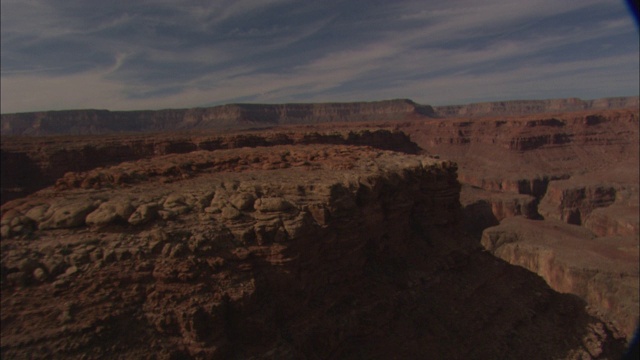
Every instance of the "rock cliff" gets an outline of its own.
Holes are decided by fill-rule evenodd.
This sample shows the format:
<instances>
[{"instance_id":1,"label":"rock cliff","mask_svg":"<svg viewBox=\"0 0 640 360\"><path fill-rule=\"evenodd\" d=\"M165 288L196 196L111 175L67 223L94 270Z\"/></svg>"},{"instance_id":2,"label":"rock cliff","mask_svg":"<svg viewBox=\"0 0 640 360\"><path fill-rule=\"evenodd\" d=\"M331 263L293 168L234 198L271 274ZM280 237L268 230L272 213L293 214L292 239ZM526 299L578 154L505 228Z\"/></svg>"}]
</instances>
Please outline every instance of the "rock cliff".
<instances>
[{"instance_id":1,"label":"rock cliff","mask_svg":"<svg viewBox=\"0 0 640 360\"><path fill-rule=\"evenodd\" d=\"M1 152L2 182L2 203L31 193L44 187L52 185L67 172L80 172L128 161L175 153L185 153L198 150L212 150L262 146L270 146L292 144L330 144L367 145L382 149L411 153L418 153L419 147L403 132L376 129L368 130L360 128L354 130L332 131L325 130L317 131L312 130L245 132L221 134L211 132L133 135L120 135L95 137L9 137L3 139Z\"/></svg>"},{"instance_id":2,"label":"rock cliff","mask_svg":"<svg viewBox=\"0 0 640 360\"><path fill-rule=\"evenodd\" d=\"M2 135L28 135L32 136L51 135L87 135L140 132L171 132L189 130L218 129L261 128L278 125L299 124L315 124L332 122L393 121L424 119L436 117L447 118L455 117L508 116L584 110L599 110L628 108L639 109L639 97L618 97L583 101L575 98L567 99L539 100L495 102L435 107L419 104L407 99L389 100L373 102L276 104L231 104L205 108L175 109L147 111L69 110L26 113L2 114L0 120ZM542 143L561 142L565 140L560 133L558 138L548 138L530 139L528 143L521 144L517 143L512 146L537 146Z\"/></svg>"},{"instance_id":3,"label":"rock cliff","mask_svg":"<svg viewBox=\"0 0 640 360\"><path fill-rule=\"evenodd\" d=\"M500 225L486 229L483 235L482 244L487 250L512 264L519 265L539 274L557 291L575 294L581 297L603 317L614 323L615 328L619 329L625 334L633 334L637 324L639 303L638 282L639 264L637 240L621 237L598 237L587 229L552 220L540 221L528 220L521 217L512 217L503 221Z\"/></svg>"},{"instance_id":4,"label":"rock cliff","mask_svg":"<svg viewBox=\"0 0 640 360\"><path fill-rule=\"evenodd\" d=\"M468 119L427 120L388 125L412 135L411 139L428 152L456 162L459 167L459 180L462 184L463 228L476 237L495 255L513 264L525 267L539 274L557 291L577 294L604 318L616 323L616 328L630 337L638 321L637 300L638 286L637 269L633 267L639 261L637 254L640 212L638 208L639 154L638 109L624 110L583 111L560 114Z\"/></svg>"},{"instance_id":5,"label":"rock cliff","mask_svg":"<svg viewBox=\"0 0 640 360\"><path fill-rule=\"evenodd\" d=\"M555 292L534 274L489 255L458 231L459 191L455 163L371 148L340 145L288 145L163 155L78 174L70 174L57 186L2 205L2 358L57 356L67 358L150 358L357 359L420 358L426 356L455 359L480 358L611 358L622 351L623 342L609 326L586 312L582 300ZM88 188L82 185L86 179L99 179Z\"/></svg>"},{"instance_id":6,"label":"rock cliff","mask_svg":"<svg viewBox=\"0 0 640 360\"><path fill-rule=\"evenodd\" d=\"M510 101L477 103L461 105L438 106L434 107L436 114L443 117L468 117L491 116L508 116L534 114L539 114L553 112L568 112L586 110L601 110L627 108L638 109L640 105L638 96L634 97L623 97L605 98L590 100L582 100L577 98L538 100L518 100Z\"/></svg>"},{"instance_id":7,"label":"rock cliff","mask_svg":"<svg viewBox=\"0 0 640 360\"><path fill-rule=\"evenodd\" d=\"M501 118L429 120L402 123L388 126L410 134L412 140L427 152L457 162L459 166L459 178L463 185L463 205L471 205L478 201L486 203L485 208L491 208L492 217L487 224L503 219L506 214L521 215L531 218L554 218L599 229L598 233L617 233L601 227L608 223L630 236L637 227L638 211L633 199L637 199L639 175L638 166L639 123L637 110L608 110L604 111L585 111L562 114ZM616 210L610 215L605 215L609 210ZM476 208L484 208L480 202Z\"/></svg>"},{"instance_id":8,"label":"rock cliff","mask_svg":"<svg viewBox=\"0 0 640 360\"><path fill-rule=\"evenodd\" d=\"M175 109L152 111L126 111L84 110L54 111L30 113L2 114L0 120L3 135L80 135L143 132L165 132L201 129L223 129L265 127L276 125L339 122L394 120L404 120L412 118L433 116L433 110L430 106L417 104L409 99L372 102L307 104L231 104L207 108Z\"/></svg>"},{"instance_id":9,"label":"rock cliff","mask_svg":"<svg viewBox=\"0 0 640 360\"><path fill-rule=\"evenodd\" d=\"M2 137L2 356L15 357L60 352L61 356L98 358L114 353L128 359L148 356L148 347L159 358L421 358L425 353L436 358L570 358L616 358L638 319L638 234L639 128L637 108L474 118L431 118L419 113L346 123L270 125L269 129L222 133L199 131L82 137ZM247 106L245 118L261 115L264 108ZM341 113L322 105L324 119ZM208 125L192 121L185 128ZM287 112L274 106L273 116Z\"/></svg>"}]
</instances>

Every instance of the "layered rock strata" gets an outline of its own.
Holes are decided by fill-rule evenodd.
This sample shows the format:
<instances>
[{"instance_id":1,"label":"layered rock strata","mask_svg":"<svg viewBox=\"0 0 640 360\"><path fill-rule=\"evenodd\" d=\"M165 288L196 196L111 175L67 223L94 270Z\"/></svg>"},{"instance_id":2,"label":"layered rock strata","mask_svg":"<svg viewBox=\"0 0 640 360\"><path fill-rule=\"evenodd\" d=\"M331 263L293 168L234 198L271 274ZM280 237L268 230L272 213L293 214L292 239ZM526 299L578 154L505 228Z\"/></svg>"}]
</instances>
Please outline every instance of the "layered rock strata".
<instances>
[{"instance_id":1,"label":"layered rock strata","mask_svg":"<svg viewBox=\"0 0 640 360\"><path fill-rule=\"evenodd\" d=\"M622 351L623 344L607 326L584 310L584 303L575 297L554 292L537 276L484 253L456 229L460 190L453 162L362 147L311 145L195 152L167 155L66 177L83 181L64 181L57 190L49 188L2 206L2 358L36 357L95 358L109 357L162 359L189 358L315 359L320 358L505 358L613 358ZM88 187L82 186L85 179L101 179Z\"/></svg>"},{"instance_id":2,"label":"layered rock strata","mask_svg":"<svg viewBox=\"0 0 640 360\"><path fill-rule=\"evenodd\" d=\"M469 211L485 211L485 225L494 225L507 215L522 215L529 218L553 218L587 226L598 234L634 236L637 232L638 214L637 200L639 175L638 166L639 127L637 110L579 112L549 116L543 115L509 118L431 120L398 124L394 127L410 134L412 139L427 152L457 162L459 166L459 180L464 184L462 200L464 206L470 206ZM564 138L560 143L552 139Z\"/></svg>"},{"instance_id":3,"label":"layered rock strata","mask_svg":"<svg viewBox=\"0 0 640 360\"><path fill-rule=\"evenodd\" d=\"M637 239L616 236L606 237L598 237L587 229L553 220L541 221L530 220L520 217L504 219L498 226L487 228L483 234L482 245L493 254L513 264L522 266L542 276L553 289L565 293L571 293L580 296L604 318L610 321L627 336L631 337L636 327L640 313L639 295L638 291L640 264Z\"/></svg>"},{"instance_id":4,"label":"layered rock strata","mask_svg":"<svg viewBox=\"0 0 640 360\"><path fill-rule=\"evenodd\" d=\"M402 132L377 129L368 130L364 129L335 131L303 129L296 131L276 131L220 133L194 133L127 135L92 137L3 137L0 164L2 168L2 203L31 193L44 187L52 185L67 172L79 172L135 160L173 153L184 153L200 150L232 149L236 148L296 144L326 144L367 145L382 149L416 154L420 148Z\"/></svg>"},{"instance_id":5,"label":"layered rock strata","mask_svg":"<svg viewBox=\"0 0 640 360\"><path fill-rule=\"evenodd\" d=\"M639 109L639 99L636 95L635 97L621 97L605 98L590 100L583 100L576 98L539 100L520 100L497 102L489 102L460 105L440 106L433 107L438 116L449 117L468 117L491 116L509 116L531 114L539 114L551 112L568 112L586 110L602 110L622 108L626 108Z\"/></svg>"},{"instance_id":6,"label":"layered rock strata","mask_svg":"<svg viewBox=\"0 0 640 360\"><path fill-rule=\"evenodd\" d=\"M628 262L629 251L637 254L640 213L638 207L639 158L638 114L636 110L586 111L565 114L504 118L463 119L400 124L397 128L407 132L426 151L457 162L460 168L459 180L462 184L463 228L480 240L485 230L483 243L492 253L513 264L524 267L539 274L556 290L578 295L626 336L631 336L638 321L637 303L638 279L634 274L633 260L623 273L617 271L619 265ZM495 246L487 238L503 237L508 239ZM628 252L618 251L618 247L626 248ZM515 220L513 216L528 218Z\"/></svg>"},{"instance_id":7,"label":"layered rock strata","mask_svg":"<svg viewBox=\"0 0 640 360\"><path fill-rule=\"evenodd\" d=\"M388 100L371 102L333 103L265 104L229 104L205 108L175 109L147 111L70 110L7 114L1 114L0 123L3 135L81 135L140 132L171 132L189 130L247 128L294 124L315 124L331 122L400 121L435 118L463 118L497 116L516 116L536 114L569 112L587 110L638 109L638 97L605 98L585 101L575 98L563 99L507 101L433 107L429 105L420 105L409 99ZM534 143L514 144L514 146L529 146L551 141L562 142L563 137L552 139L536 139Z\"/></svg>"},{"instance_id":8,"label":"layered rock strata","mask_svg":"<svg viewBox=\"0 0 640 360\"><path fill-rule=\"evenodd\" d=\"M56 111L29 113L5 114L0 118L3 135L80 135L139 132L169 132L200 129L217 129L244 128L291 124L313 124L331 122L375 121L390 120L404 120L412 118L433 116L433 109L427 105L420 105L405 99L372 102L301 104L231 104L207 108L175 109L152 111L128 111L82 110Z\"/></svg>"}]
</instances>

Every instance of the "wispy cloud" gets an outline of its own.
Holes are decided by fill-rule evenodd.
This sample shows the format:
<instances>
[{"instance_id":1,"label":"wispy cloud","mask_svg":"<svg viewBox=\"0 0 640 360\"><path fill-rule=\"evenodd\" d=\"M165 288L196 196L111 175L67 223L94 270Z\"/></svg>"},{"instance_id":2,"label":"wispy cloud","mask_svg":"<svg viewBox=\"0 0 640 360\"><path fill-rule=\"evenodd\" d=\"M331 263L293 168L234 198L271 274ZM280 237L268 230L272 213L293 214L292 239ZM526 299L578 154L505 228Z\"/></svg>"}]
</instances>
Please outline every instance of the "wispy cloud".
<instances>
[{"instance_id":1,"label":"wispy cloud","mask_svg":"<svg viewBox=\"0 0 640 360\"><path fill-rule=\"evenodd\" d=\"M447 2L423 1L367 2L336 0L319 3L288 0L186 1L147 0L134 2L104 2L81 0L2 0L2 42L2 112L74 108L133 109L202 106L232 102L343 101L406 97L425 103L440 104L499 99L572 96L589 97L638 94L638 33L622 2L606 0L563 1L537 0L524 2L455 0Z\"/></svg>"}]
</instances>

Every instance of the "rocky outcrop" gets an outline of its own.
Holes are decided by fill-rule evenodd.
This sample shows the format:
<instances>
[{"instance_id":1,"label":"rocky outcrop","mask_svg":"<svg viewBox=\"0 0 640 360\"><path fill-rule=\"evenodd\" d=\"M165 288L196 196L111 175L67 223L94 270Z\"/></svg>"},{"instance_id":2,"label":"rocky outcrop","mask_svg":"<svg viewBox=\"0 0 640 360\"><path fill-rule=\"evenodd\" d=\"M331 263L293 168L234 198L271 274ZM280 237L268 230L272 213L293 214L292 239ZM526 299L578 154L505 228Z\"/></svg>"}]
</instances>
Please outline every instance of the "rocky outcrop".
<instances>
[{"instance_id":1,"label":"rocky outcrop","mask_svg":"<svg viewBox=\"0 0 640 360\"><path fill-rule=\"evenodd\" d=\"M626 109L493 118L435 119L415 114L379 122L292 126L226 134L186 133L89 137L2 137L3 194L17 194L34 179L45 178L52 187L2 205L2 355L18 357L54 349L68 357L104 357L106 353L139 359L148 348L160 358L315 358L419 358L428 353L438 358L581 358L616 358L622 344L618 339L629 335L637 318L637 269L624 264L637 263L638 221L638 112ZM263 110L247 107L247 119ZM381 149L417 154L423 148L421 156L392 153ZM208 126L195 120L183 127ZM481 241L493 254L479 250ZM329 108L323 117L340 112Z\"/></svg>"},{"instance_id":2,"label":"rocky outcrop","mask_svg":"<svg viewBox=\"0 0 640 360\"><path fill-rule=\"evenodd\" d=\"M359 129L340 131L312 131L246 132L223 134L163 134L83 138L48 137L46 141L40 138L3 138L2 147L2 203L31 193L46 186L52 185L67 172L80 172L133 160L174 153L185 153L198 150L212 150L293 144L331 144L362 145L414 154L419 151L419 147L404 133L380 129L367 130Z\"/></svg>"},{"instance_id":3,"label":"rocky outcrop","mask_svg":"<svg viewBox=\"0 0 640 360\"><path fill-rule=\"evenodd\" d=\"M82 110L54 111L31 113L1 114L2 135L81 135L144 132L165 132L191 130L263 127L290 124L311 124L331 122L378 121L387 120L403 120L419 117L433 117L433 109L427 105L420 105L406 99L371 102L305 104L231 104L207 108L175 109L152 111L128 111Z\"/></svg>"},{"instance_id":4,"label":"rocky outcrop","mask_svg":"<svg viewBox=\"0 0 640 360\"><path fill-rule=\"evenodd\" d=\"M492 226L498 225L503 219L516 216L521 216L531 219L540 219L537 208L537 199L534 197L525 193L502 191L489 191L463 183L460 199L462 214L462 219L461 226L475 237L480 238L483 230Z\"/></svg>"},{"instance_id":5,"label":"rocky outcrop","mask_svg":"<svg viewBox=\"0 0 640 360\"><path fill-rule=\"evenodd\" d=\"M635 237L638 220L637 196L638 190L638 110L610 110L605 111L586 111L550 116L543 115L496 119L492 118L456 120L429 120L418 123L402 123L395 127L410 134L412 139L427 152L456 162L459 166L459 179L463 185L463 206L471 233L480 234L483 228L497 224L504 215L522 215L533 219L538 212L544 218L557 219L586 226L600 236L618 235ZM536 143L535 139L553 139L565 133L567 141L561 143L547 142ZM520 202L523 195L532 196L527 206ZM499 210L501 206L511 207L510 211ZM496 202L497 194L504 199Z\"/></svg>"},{"instance_id":6,"label":"rocky outcrop","mask_svg":"<svg viewBox=\"0 0 640 360\"><path fill-rule=\"evenodd\" d=\"M559 292L576 294L581 297L627 336L631 337L637 325L639 313L638 275L639 271L638 264L637 238L633 239L619 237L599 238L585 228L550 220L542 221L529 220L519 217L504 219L500 225L486 229L483 234L482 244L488 251L512 264L522 266L538 274L545 279L550 286Z\"/></svg>"},{"instance_id":7,"label":"rocky outcrop","mask_svg":"<svg viewBox=\"0 0 640 360\"><path fill-rule=\"evenodd\" d=\"M481 241L495 255L514 265L522 266L540 275L556 290L577 295L601 316L611 322L623 333L630 335L637 324L637 305L637 261L638 228L638 107L632 110L585 111L565 114L494 118L427 120L420 124L404 123L396 127L410 134L413 140L429 153L457 162L462 189L461 198L462 228ZM619 273L619 266L628 267Z\"/></svg>"},{"instance_id":8,"label":"rocky outcrop","mask_svg":"<svg viewBox=\"0 0 640 360\"><path fill-rule=\"evenodd\" d=\"M636 95L635 97L624 97L604 98L592 100L583 100L576 98L559 99L537 100L521 100L494 102L477 103L462 105L438 106L434 107L436 114L443 117L468 117L491 116L508 116L534 114L539 114L551 112L566 112L586 110L601 110L625 108L639 109L639 99Z\"/></svg>"},{"instance_id":9,"label":"rocky outcrop","mask_svg":"<svg viewBox=\"0 0 640 360\"><path fill-rule=\"evenodd\" d=\"M493 175L487 176L478 176L476 172L468 171L460 175L460 181L474 188L485 190L488 194L492 193L497 194L505 194L528 195L537 199L542 198L547 192L547 188L550 180L561 179L568 176L541 176L539 175L529 176L517 174L507 174L500 176Z\"/></svg>"},{"instance_id":10,"label":"rocky outcrop","mask_svg":"<svg viewBox=\"0 0 640 360\"><path fill-rule=\"evenodd\" d=\"M67 186L65 190L49 188L2 205L2 325L2 358L61 356L67 358L228 358L283 359L326 358L419 358L427 354L439 358L611 358L622 352L623 341L605 324L586 312L581 300L552 291L539 277L487 254L456 229L459 211L459 186L454 163L425 156L403 154L366 147L326 145L283 146L171 154L71 176L80 179L106 179L97 186ZM83 223L48 220L62 209L83 209ZM114 175L126 171L130 180L117 182Z\"/></svg>"},{"instance_id":11,"label":"rocky outcrop","mask_svg":"<svg viewBox=\"0 0 640 360\"><path fill-rule=\"evenodd\" d=\"M583 223L584 227L590 230L599 236L638 236L640 229L638 215L639 211L637 201L635 205L627 206L618 204L614 204L605 208L597 208L592 211Z\"/></svg>"},{"instance_id":12,"label":"rocky outcrop","mask_svg":"<svg viewBox=\"0 0 640 360\"><path fill-rule=\"evenodd\" d=\"M563 221L570 224L581 225L586 217L588 217L594 209L609 206L614 203L616 196L616 189L610 185L600 184L593 184L589 185L571 180L558 180L550 183L546 194L542 200L540 206L540 213L546 218L551 218Z\"/></svg>"}]
</instances>

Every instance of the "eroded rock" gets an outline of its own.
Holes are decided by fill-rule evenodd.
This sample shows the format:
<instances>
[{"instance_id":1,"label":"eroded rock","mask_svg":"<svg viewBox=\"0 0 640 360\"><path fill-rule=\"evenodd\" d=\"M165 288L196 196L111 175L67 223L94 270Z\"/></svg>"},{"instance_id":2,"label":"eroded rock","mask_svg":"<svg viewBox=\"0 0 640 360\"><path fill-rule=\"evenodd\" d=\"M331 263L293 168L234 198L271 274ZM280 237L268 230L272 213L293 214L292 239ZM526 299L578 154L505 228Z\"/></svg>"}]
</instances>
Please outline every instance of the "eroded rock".
<instances>
[{"instance_id":1,"label":"eroded rock","mask_svg":"<svg viewBox=\"0 0 640 360\"><path fill-rule=\"evenodd\" d=\"M2 266L12 272L3 277L3 289L13 295L2 299L3 341L3 357L38 356L43 345L61 356L74 356L80 348L86 356L140 358L152 353L165 357L224 358L394 357L417 358L427 353L435 357L472 358L524 357L533 353L542 358L561 357L570 352L613 354L622 344L598 319L586 312L577 298L552 291L538 276L477 250L477 244L457 230L460 188L454 164L424 156L409 156L362 147L310 146L297 148L239 149L232 151L198 151L125 164L128 172L140 174L127 187L48 190L32 195L35 202L54 204L61 199L83 195L102 199L129 198L136 209L120 227L82 226L70 229L36 229L36 239L3 238ZM28 275L18 269L16 259L26 256L20 248L28 250L29 257L46 266L53 276L43 283L34 280L36 268ZM254 158L269 160L274 169L262 170L251 167ZM105 180L122 171L124 166L100 169ZM165 217L159 212L190 205L191 210ZM33 311L18 319L5 314L27 307ZM29 205L11 203L15 210L23 213ZM601 342L585 345L585 334ZM67 315L61 304L74 302ZM172 174L182 168L187 177ZM200 198L201 207L193 205L192 199ZM513 343L513 338L525 338L529 341ZM367 347L352 339L366 339Z\"/></svg>"}]
</instances>

